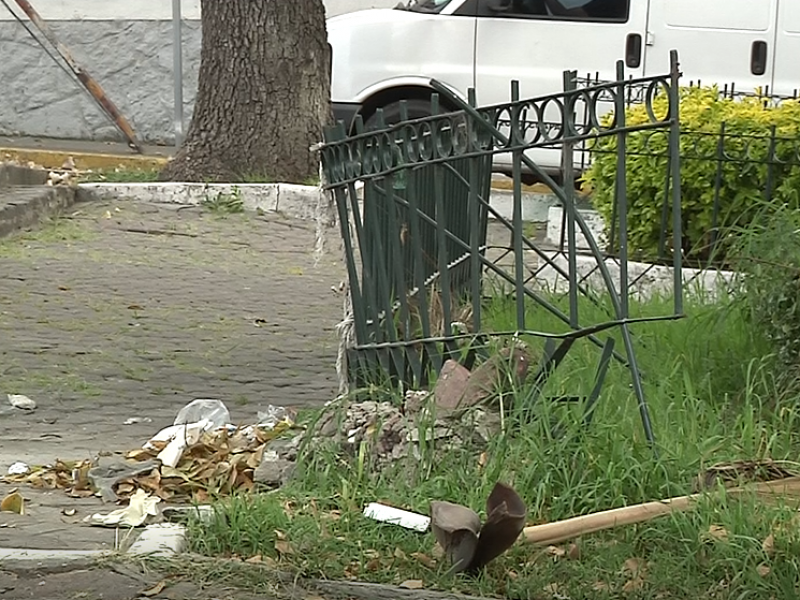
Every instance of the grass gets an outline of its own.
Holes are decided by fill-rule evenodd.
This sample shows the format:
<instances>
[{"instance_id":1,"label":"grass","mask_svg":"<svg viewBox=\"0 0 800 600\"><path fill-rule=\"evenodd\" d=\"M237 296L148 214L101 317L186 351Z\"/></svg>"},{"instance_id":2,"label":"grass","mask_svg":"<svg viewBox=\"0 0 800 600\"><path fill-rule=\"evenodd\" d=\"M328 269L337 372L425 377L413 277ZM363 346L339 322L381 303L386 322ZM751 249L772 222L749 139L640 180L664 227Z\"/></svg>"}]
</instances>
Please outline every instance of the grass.
<instances>
[{"instance_id":1,"label":"grass","mask_svg":"<svg viewBox=\"0 0 800 600\"><path fill-rule=\"evenodd\" d=\"M143 182L154 182L158 181L158 176L160 172L160 168L117 167L112 169L100 169L82 174L79 178L79 183L92 183L96 182L113 183Z\"/></svg>"},{"instance_id":2,"label":"grass","mask_svg":"<svg viewBox=\"0 0 800 600\"><path fill-rule=\"evenodd\" d=\"M31 248L38 248L47 244L60 243L71 245L88 241L97 236L82 224L68 218L64 218L58 215L54 215L40 223L31 230L15 232L10 235L0 239L0 258L12 258L16 259L29 258Z\"/></svg>"},{"instance_id":3,"label":"grass","mask_svg":"<svg viewBox=\"0 0 800 600\"><path fill-rule=\"evenodd\" d=\"M201 206L206 210L219 216L242 213L244 212L244 206L241 189L240 187L233 185L229 194L218 190L216 193L208 192L205 197L201 202Z\"/></svg>"},{"instance_id":4,"label":"grass","mask_svg":"<svg viewBox=\"0 0 800 600\"><path fill-rule=\"evenodd\" d=\"M240 496L220 502L211 523L190 525L191 549L205 555L250 558L309 577L353 579L394 584L417 579L428 589L517 598L729 598L795 598L800 580L800 530L794 509L759 504L755 499L708 498L695 511L589 536L556 548L538 548L519 543L476 577L447 574L447 565L435 554L433 536L371 521L361 515L364 504L377 500L426 514L432 499L449 500L480 510L497 479L512 484L526 501L530 525L621 506L690 493L700 471L720 461L767 458L796 461L798 456L798 397L778 369L766 343L745 318L743 306L728 298L716 303L691 302L684 320L636 325L636 345L659 452L657 459L644 438L628 369L612 362L591 428L581 426L579 407L539 401L534 408L514 405L524 389L503 399L510 406L503 430L481 451L455 450L441 456L422 446L420 459L402 459L384 471L374 470L367 447L349 459L319 444L304 454L296 478L283 490L267 495ZM549 380L544 395L586 395L592 387L600 351L587 341L580 341ZM486 330L512 330L513 307L504 299L494 299L486 309ZM528 312L536 329L556 331L563 327L538 308ZM655 300L633 306L636 315L665 314L667 303ZM582 301L583 323L607 320L601 309ZM264 575L250 574L254 584ZM528 339L534 349L540 341Z\"/></svg>"},{"instance_id":5,"label":"grass","mask_svg":"<svg viewBox=\"0 0 800 600\"><path fill-rule=\"evenodd\" d=\"M101 182L114 183L143 182L159 182L158 178L161 168L116 167L112 169L98 169L90 172L82 173L78 179L79 183ZM278 183L276 179L269 175L256 172L244 172L236 181L247 184L263 184ZM302 181L303 185L319 185L318 175Z\"/></svg>"}]
</instances>

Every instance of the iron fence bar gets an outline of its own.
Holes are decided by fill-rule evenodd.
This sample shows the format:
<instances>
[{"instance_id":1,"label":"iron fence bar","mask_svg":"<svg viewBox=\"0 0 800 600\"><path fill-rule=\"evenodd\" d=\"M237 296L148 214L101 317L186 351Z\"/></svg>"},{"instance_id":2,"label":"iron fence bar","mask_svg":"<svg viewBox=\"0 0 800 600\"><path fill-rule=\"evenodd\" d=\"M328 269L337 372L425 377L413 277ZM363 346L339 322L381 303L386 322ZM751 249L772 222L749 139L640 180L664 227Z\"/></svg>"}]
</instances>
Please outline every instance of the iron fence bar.
<instances>
[{"instance_id":1,"label":"iron fence bar","mask_svg":"<svg viewBox=\"0 0 800 600\"><path fill-rule=\"evenodd\" d=\"M719 137L717 147L715 181L715 185L713 203L710 245L709 262L710 265L715 252L718 233L718 224L720 205L720 197L722 185L722 180L725 157L725 149L724 144L726 129L726 123L724 120L720 126Z\"/></svg>"},{"instance_id":2,"label":"iron fence bar","mask_svg":"<svg viewBox=\"0 0 800 600\"><path fill-rule=\"evenodd\" d=\"M349 212L347 208L347 197L355 195L354 184L348 184L347 190L340 187L333 191L339 219L341 233L345 249L345 261L350 284L348 292L351 297L351 304L354 316L354 325L357 339L365 340L367 336L366 331L366 314L362 300L354 249L350 234L351 230ZM330 128L325 134L326 141L330 141L331 136L335 138L344 136L344 129L340 124L337 128Z\"/></svg>"},{"instance_id":3,"label":"iron fence bar","mask_svg":"<svg viewBox=\"0 0 800 600\"><path fill-rule=\"evenodd\" d=\"M537 400L541 394L546 383L553 371L558 367L574 344L577 338L564 338L556 347L553 339L547 339L540 364L533 378L533 382L524 402L525 411L530 413L533 409Z\"/></svg>"},{"instance_id":4,"label":"iron fence bar","mask_svg":"<svg viewBox=\"0 0 800 600\"><path fill-rule=\"evenodd\" d=\"M416 195L412 193L408 195L407 199L409 215L409 232L412 243L412 249L414 265L413 271L416 289L419 290L418 297L420 319L424 338L432 334L430 322L430 316L425 287L425 280L424 265L422 253L422 233L420 225L420 215ZM408 171L409 185L412 189L416 189L416 178L419 172L417 168Z\"/></svg>"},{"instance_id":5,"label":"iron fence bar","mask_svg":"<svg viewBox=\"0 0 800 600\"><path fill-rule=\"evenodd\" d=\"M471 157L469 165L469 181L468 206L470 222L470 267L472 288L471 292L472 310L472 329L475 333L481 330L482 265L480 259L480 248L482 241L479 236L481 228L480 223L480 199L478 194L480 159ZM474 88L469 88L468 101L473 107L476 103L475 92ZM467 134L471 140L473 133L472 121L467 119Z\"/></svg>"},{"instance_id":6,"label":"iron fence bar","mask_svg":"<svg viewBox=\"0 0 800 600\"><path fill-rule=\"evenodd\" d=\"M776 156L775 158L776 142L776 126L774 123L770 128L770 135L767 160L767 176L764 193L766 202L770 202L772 198L774 183L774 171Z\"/></svg>"},{"instance_id":7,"label":"iron fence bar","mask_svg":"<svg viewBox=\"0 0 800 600\"><path fill-rule=\"evenodd\" d=\"M533 330L509 330L497 332L485 332L478 334L453 334L449 336L434 336L421 340L400 340L396 342L370 343L360 344L356 347L363 349L376 349L387 348L392 344L403 347L413 346L417 344L432 344L473 339L478 339L482 337L493 338L528 336L540 338L557 340L586 338L610 329L628 325L669 321L673 321L685 318L685 315L672 314L652 317L641 317L613 320L563 333L552 333ZM600 343L600 348L604 347L605 343Z\"/></svg>"},{"instance_id":8,"label":"iron fence bar","mask_svg":"<svg viewBox=\"0 0 800 600\"><path fill-rule=\"evenodd\" d=\"M369 271L372 263L368 257L365 262L364 251L368 246L361 217L357 194L348 194L350 202L350 210L356 235L356 241L361 252L362 274L365 275L362 280L360 300L363 304L365 323L375 336L380 336L377 309L369 299L375 299L375 283ZM365 181L364 188L365 198L368 193L369 188L375 185L373 181ZM365 339L370 336L369 332L365 332Z\"/></svg>"},{"instance_id":9,"label":"iron fence bar","mask_svg":"<svg viewBox=\"0 0 800 600\"><path fill-rule=\"evenodd\" d=\"M621 312L618 316L624 318L629 316L628 261L628 238L627 169L627 142L625 130L626 116L624 74L624 61L618 61L616 67L617 80L620 84L616 95L615 110L616 127L619 131L616 142L617 150L617 168L615 186L615 202L619 207L619 233L620 287L619 291ZM608 291L613 295L612 289Z\"/></svg>"},{"instance_id":10,"label":"iron fence bar","mask_svg":"<svg viewBox=\"0 0 800 600\"><path fill-rule=\"evenodd\" d=\"M513 198L512 221L512 237L514 260L514 266L516 317L516 326L520 329L525 329L525 289L523 259L523 249L522 238L523 234L522 209L522 184L521 151L515 150L512 154L512 192ZM520 97L519 81L513 80L511 84L511 96L512 102L518 102ZM514 108L519 111L519 106Z\"/></svg>"},{"instance_id":11,"label":"iron fence bar","mask_svg":"<svg viewBox=\"0 0 800 600\"><path fill-rule=\"evenodd\" d=\"M578 327L578 315L577 247L575 225L575 218L576 208L574 198L573 165L574 156L573 151L573 142L565 141L562 147L562 167L564 182L564 192L566 201L562 204L564 213L566 213L567 241L569 313L569 324L573 329ZM573 122L576 117L573 102L565 101L562 113L562 125L564 133L568 137L572 134ZM577 75L575 71L564 71L562 80L565 97L576 88L575 79Z\"/></svg>"},{"instance_id":12,"label":"iron fence bar","mask_svg":"<svg viewBox=\"0 0 800 600\"><path fill-rule=\"evenodd\" d=\"M682 243L682 200L681 177L680 134L680 97L679 84L681 75L680 71L677 51L673 49L670 53L670 84L669 88L670 126L669 144L670 148L672 198L673 228L673 272L674 310L675 314L683 314Z\"/></svg>"},{"instance_id":13,"label":"iron fence bar","mask_svg":"<svg viewBox=\"0 0 800 600\"><path fill-rule=\"evenodd\" d=\"M434 179L435 211L438 262L441 300L445 336L449 336L451 332L452 316L451 312L452 304L452 293L450 273L447 257L447 240L446 229L444 224L447 220L444 205L444 183L442 179L442 172L440 168L434 168Z\"/></svg>"},{"instance_id":14,"label":"iron fence bar","mask_svg":"<svg viewBox=\"0 0 800 600\"><path fill-rule=\"evenodd\" d=\"M586 400L586 405L584 409L584 426L590 426L594 416L595 410L610 363L612 357L615 344L614 338L608 337L604 345L595 378L595 383L593 388Z\"/></svg>"}]
</instances>

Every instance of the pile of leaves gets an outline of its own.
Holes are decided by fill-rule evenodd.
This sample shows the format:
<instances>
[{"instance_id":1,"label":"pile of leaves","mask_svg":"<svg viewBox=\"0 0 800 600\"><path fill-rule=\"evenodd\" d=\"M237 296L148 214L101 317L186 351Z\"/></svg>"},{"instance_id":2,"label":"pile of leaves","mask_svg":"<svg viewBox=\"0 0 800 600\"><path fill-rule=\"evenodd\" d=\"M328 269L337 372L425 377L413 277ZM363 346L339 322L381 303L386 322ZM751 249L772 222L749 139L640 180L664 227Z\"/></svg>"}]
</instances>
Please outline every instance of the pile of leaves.
<instances>
[{"instance_id":1,"label":"pile of leaves","mask_svg":"<svg viewBox=\"0 0 800 600\"><path fill-rule=\"evenodd\" d=\"M61 489L74 498L101 495L103 479L109 482L110 488L119 500L129 499L139 488L168 502L206 502L212 497L227 496L236 492L253 490L256 485L254 473L261 463L268 444L292 428L291 423L281 422L273 429L267 430L252 426L242 427L232 431L225 429L204 433L196 443L186 447L176 468L160 464L156 458L167 442L151 442L147 447L129 451L123 455L124 461L118 461L110 467L97 460L70 461L58 460L52 465L32 467L28 474L6 475L2 480L8 483L25 484L42 489ZM119 476L109 477L109 470Z\"/></svg>"}]
</instances>

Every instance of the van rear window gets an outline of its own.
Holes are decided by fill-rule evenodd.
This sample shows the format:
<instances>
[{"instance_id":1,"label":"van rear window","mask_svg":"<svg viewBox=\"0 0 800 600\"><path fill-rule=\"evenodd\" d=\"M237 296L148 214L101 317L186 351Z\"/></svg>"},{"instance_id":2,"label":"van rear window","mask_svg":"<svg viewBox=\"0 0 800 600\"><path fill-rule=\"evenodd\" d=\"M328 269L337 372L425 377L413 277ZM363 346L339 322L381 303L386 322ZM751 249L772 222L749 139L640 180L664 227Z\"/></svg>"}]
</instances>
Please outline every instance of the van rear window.
<instances>
[{"instance_id":1,"label":"van rear window","mask_svg":"<svg viewBox=\"0 0 800 600\"><path fill-rule=\"evenodd\" d=\"M483 16L498 16L568 20L625 22L628 18L630 0L481 0L479 14Z\"/></svg>"}]
</instances>

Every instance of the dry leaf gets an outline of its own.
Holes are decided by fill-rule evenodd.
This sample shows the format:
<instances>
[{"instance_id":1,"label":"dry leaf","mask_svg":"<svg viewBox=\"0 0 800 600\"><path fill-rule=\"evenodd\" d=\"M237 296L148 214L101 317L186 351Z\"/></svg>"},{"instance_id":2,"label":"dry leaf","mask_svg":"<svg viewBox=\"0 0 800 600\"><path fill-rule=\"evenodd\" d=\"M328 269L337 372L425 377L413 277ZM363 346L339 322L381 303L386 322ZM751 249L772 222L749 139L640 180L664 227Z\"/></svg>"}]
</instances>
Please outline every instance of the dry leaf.
<instances>
[{"instance_id":1,"label":"dry leaf","mask_svg":"<svg viewBox=\"0 0 800 600\"><path fill-rule=\"evenodd\" d=\"M263 556L259 554L251 557L245 560L244 562L252 564L256 564L261 563L263 562L262 557Z\"/></svg>"},{"instance_id":2,"label":"dry leaf","mask_svg":"<svg viewBox=\"0 0 800 600\"><path fill-rule=\"evenodd\" d=\"M643 559L633 557L626 560L623 565L623 571L630 574L635 577L645 572L646 564Z\"/></svg>"},{"instance_id":3,"label":"dry leaf","mask_svg":"<svg viewBox=\"0 0 800 600\"><path fill-rule=\"evenodd\" d=\"M412 557L425 566L430 569L434 569L436 565L436 561L428 555L422 553L416 552L411 554Z\"/></svg>"},{"instance_id":4,"label":"dry leaf","mask_svg":"<svg viewBox=\"0 0 800 600\"><path fill-rule=\"evenodd\" d=\"M761 577L765 577L769 575L771 571L771 569L768 565L764 564L760 564L756 569L757 572Z\"/></svg>"},{"instance_id":5,"label":"dry leaf","mask_svg":"<svg viewBox=\"0 0 800 600\"><path fill-rule=\"evenodd\" d=\"M774 534L770 533L765 539L762 543L762 548L765 553L769 556L773 555L775 551L774 544L775 546L775 541Z\"/></svg>"},{"instance_id":6,"label":"dry leaf","mask_svg":"<svg viewBox=\"0 0 800 600\"><path fill-rule=\"evenodd\" d=\"M545 554L558 558L562 557L566 555L566 551L563 547L551 545L545 549Z\"/></svg>"},{"instance_id":7,"label":"dry leaf","mask_svg":"<svg viewBox=\"0 0 800 600\"><path fill-rule=\"evenodd\" d=\"M508 578L512 580L516 580L519 578L519 574L516 572L512 570L508 570L506 574L507 574Z\"/></svg>"},{"instance_id":8,"label":"dry leaf","mask_svg":"<svg viewBox=\"0 0 800 600\"><path fill-rule=\"evenodd\" d=\"M644 580L638 576L630 580L623 585L622 591L626 593L630 593L634 592L639 591L644 587Z\"/></svg>"},{"instance_id":9,"label":"dry leaf","mask_svg":"<svg viewBox=\"0 0 800 600\"><path fill-rule=\"evenodd\" d=\"M13 491L0 501L0 511L5 512L11 512L24 515L24 498L17 491Z\"/></svg>"},{"instance_id":10,"label":"dry leaf","mask_svg":"<svg viewBox=\"0 0 800 600\"><path fill-rule=\"evenodd\" d=\"M394 553L394 557L401 560L407 560L407 555L398 547L396 547Z\"/></svg>"},{"instance_id":11,"label":"dry leaf","mask_svg":"<svg viewBox=\"0 0 800 600\"><path fill-rule=\"evenodd\" d=\"M149 597L153 597L159 595L166 587L166 581L162 580L157 583L151 587L139 593L142 596Z\"/></svg>"},{"instance_id":12,"label":"dry leaf","mask_svg":"<svg viewBox=\"0 0 800 600\"><path fill-rule=\"evenodd\" d=\"M373 558L366 563L365 568L368 572L373 572L377 571L381 569L381 561L377 558Z\"/></svg>"},{"instance_id":13,"label":"dry leaf","mask_svg":"<svg viewBox=\"0 0 800 600\"><path fill-rule=\"evenodd\" d=\"M422 580L407 580L399 584L399 587L407 589L423 589L424 585Z\"/></svg>"},{"instance_id":14,"label":"dry leaf","mask_svg":"<svg viewBox=\"0 0 800 600\"><path fill-rule=\"evenodd\" d=\"M478 465L479 469L483 469L485 467L488 462L488 456L486 452L482 452L479 457L478 461Z\"/></svg>"},{"instance_id":15,"label":"dry leaf","mask_svg":"<svg viewBox=\"0 0 800 600\"><path fill-rule=\"evenodd\" d=\"M559 592L559 587L557 583L551 583L546 585L543 589L544 591L553 595L553 596L557 596L560 595Z\"/></svg>"},{"instance_id":16,"label":"dry leaf","mask_svg":"<svg viewBox=\"0 0 800 600\"><path fill-rule=\"evenodd\" d=\"M710 525L708 532L703 535L704 539L709 540L727 540L728 536L728 532L724 527L717 525Z\"/></svg>"},{"instance_id":17,"label":"dry leaf","mask_svg":"<svg viewBox=\"0 0 800 600\"><path fill-rule=\"evenodd\" d=\"M572 560L578 560L581 556L581 552L580 548L577 544L571 543L567 550L567 557Z\"/></svg>"},{"instance_id":18,"label":"dry leaf","mask_svg":"<svg viewBox=\"0 0 800 600\"><path fill-rule=\"evenodd\" d=\"M606 591L610 590L610 585L606 582L600 581L596 581L592 586L592 588L596 591Z\"/></svg>"},{"instance_id":19,"label":"dry leaf","mask_svg":"<svg viewBox=\"0 0 800 600\"><path fill-rule=\"evenodd\" d=\"M275 542L275 548L278 553L282 555L290 555L295 554L295 551L289 542L284 540L279 540Z\"/></svg>"}]
</instances>

